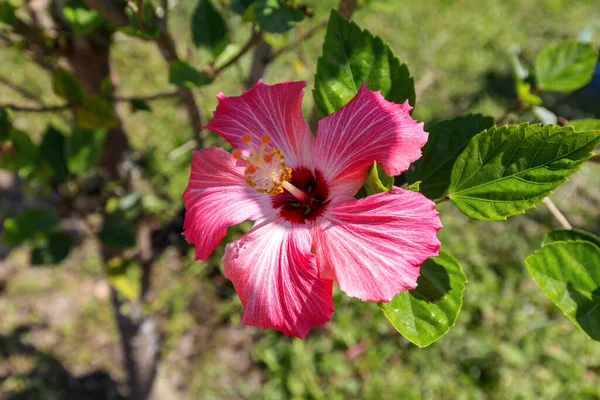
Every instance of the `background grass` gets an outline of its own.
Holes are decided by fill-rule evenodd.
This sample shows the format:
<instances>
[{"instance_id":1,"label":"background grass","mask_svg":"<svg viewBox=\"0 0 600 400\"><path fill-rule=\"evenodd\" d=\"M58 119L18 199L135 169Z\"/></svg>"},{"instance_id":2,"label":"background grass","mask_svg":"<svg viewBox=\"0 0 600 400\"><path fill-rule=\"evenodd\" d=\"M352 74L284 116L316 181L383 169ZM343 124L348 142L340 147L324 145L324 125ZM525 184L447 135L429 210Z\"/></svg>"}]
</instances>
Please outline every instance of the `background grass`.
<instances>
[{"instance_id":1,"label":"background grass","mask_svg":"<svg viewBox=\"0 0 600 400\"><path fill-rule=\"evenodd\" d=\"M448 203L439 206L444 229L438 233L444 248L461 262L469 278L463 309L454 328L443 338L426 349L419 349L397 334L374 304L362 303L335 290L333 321L312 331L304 342L278 333L240 325L242 309L231 284L221 275L220 248L209 262L192 262L191 251L183 263L174 251L166 252L155 269L153 284L155 294L151 306L163 337L161 367L157 384L158 398L377 399L417 398L496 399L600 399L600 345L579 332L541 292L524 269L524 258L539 247L544 234L557 226L543 206L503 222L478 222L467 219ZM360 25L383 37L408 64L420 91L414 117L427 123L468 112L483 112L497 117L514 102L508 53L519 52L530 63L543 47L562 39L576 37L577 33L600 18L597 0L497 0L366 1L353 18ZM70 256L62 266L51 269L29 267L25 250L15 250L11 256L16 267L9 272L0 302L0 397L29 398L80 398L94 383L101 389L99 399L123 381L118 338L109 303L109 294L95 243L88 242ZM169 198L164 217L181 207L179 197L189 178L190 153L174 159L172 151L191 138L184 107L170 99L152 103L153 113L132 113L124 108L125 127L137 152L147 161L145 175ZM168 84L167 69L154 45L118 34L112 55L121 95L141 95L174 89ZM600 167L588 164L552 197L575 226L600 234ZM310 85L323 38L323 31L271 64L264 79L269 83L285 80L308 80ZM0 75L28 88L49 103L55 102L48 75L37 68L18 50L1 48ZM213 113L218 91L234 96L241 92L241 81L250 64L248 56L209 86L196 90L206 121ZM194 1L180 1L170 12L170 24L182 54L201 69L207 60L192 50L189 23ZM15 114L14 125L38 137L48 122L67 127L68 115ZM600 117L594 109L577 103L578 96L547 97L549 106L567 118L584 115ZM312 21L304 21L288 40L324 18L336 1L307 1L316 10ZM236 43L244 43L250 30L233 14L228 19ZM0 84L0 102L28 102ZM578 94L599 104L599 94L582 91ZM308 116L313 103L308 90L303 105ZM239 236L241 229L230 229L230 239ZM216 137L210 136L209 143L222 144ZM600 32L593 40L600 44Z\"/></svg>"}]
</instances>

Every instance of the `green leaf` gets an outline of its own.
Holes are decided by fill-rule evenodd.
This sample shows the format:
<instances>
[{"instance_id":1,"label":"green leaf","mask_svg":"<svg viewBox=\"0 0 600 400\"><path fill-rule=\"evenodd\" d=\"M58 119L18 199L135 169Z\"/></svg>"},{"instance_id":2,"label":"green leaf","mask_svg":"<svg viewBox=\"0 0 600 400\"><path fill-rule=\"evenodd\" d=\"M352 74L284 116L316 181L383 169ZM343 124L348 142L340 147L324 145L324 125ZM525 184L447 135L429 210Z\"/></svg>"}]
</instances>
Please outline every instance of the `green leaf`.
<instances>
[{"instance_id":1,"label":"green leaf","mask_svg":"<svg viewBox=\"0 0 600 400\"><path fill-rule=\"evenodd\" d=\"M253 5L253 3L257 0L232 0L230 3L230 9L234 12L240 15L243 15L249 7Z\"/></svg>"},{"instance_id":2,"label":"green leaf","mask_svg":"<svg viewBox=\"0 0 600 400\"><path fill-rule=\"evenodd\" d=\"M12 5L10 1L4 0L0 3L0 21L8 25L13 26L16 24L17 20L15 13L16 8Z\"/></svg>"},{"instance_id":3,"label":"green leaf","mask_svg":"<svg viewBox=\"0 0 600 400\"><path fill-rule=\"evenodd\" d=\"M406 189L407 190L415 192L419 192L421 191L420 189L421 181L417 181L407 186Z\"/></svg>"},{"instance_id":4,"label":"green leaf","mask_svg":"<svg viewBox=\"0 0 600 400\"><path fill-rule=\"evenodd\" d=\"M540 97L532 93L531 92L531 84L522 81L518 79L516 81L516 87L517 97L524 103L528 105L540 105L544 102Z\"/></svg>"},{"instance_id":5,"label":"green leaf","mask_svg":"<svg viewBox=\"0 0 600 400\"><path fill-rule=\"evenodd\" d=\"M53 75L53 88L56 94L70 103L79 103L83 101L85 93L85 91L83 87L76 77L70 72L63 68L58 68Z\"/></svg>"},{"instance_id":6,"label":"green leaf","mask_svg":"<svg viewBox=\"0 0 600 400\"><path fill-rule=\"evenodd\" d=\"M83 99L82 104L75 109L77 122L82 128L92 130L101 129L110 129L117 126L119 122L111 103L101 96L95 95L86 95Z\"/></svg>"},{"instance_id":7,"label":"green leaf","mask_svg":"<svg viewBox=\"0 0 600 400\"><path fill-rule=\"evenodd\" d=\"M62 9L64 17L71 25L76 35L84 36L91 33L101 26L104 22L104 18L95 11L86 6L83 0L70 0Z\"/></svg>"},{"instance_id":8,"label":"green leaf","mask_svg":"<svg viewBox=\"0 0 600 400\"><path fill-rule=\"evenodd\" d=\"M177 60L170 65L169 72L169 82L182 87L190 88L207 85L213 82L213 78L212 78L203 72L197 70L187 62Z\"/></svg>"},{"instance_id":9,"label":"green leaf","mask_svg":"<svg viewBox=\"0 0 600 400\"><path fill-rule=\"evenodd\" d=\"M11 127L11 122L8 113L4 108L0 107L0 143L9 139Z\"/></svg>"},{"instance_id":10,"label":"green leaf","mask_svg":"<svg viewBox=\"0 0 600 400\"><path fill-rule=\"evenodd\" d=\"M130 103L131 107L131 111L134 113L140 111L152 111L150 104L146 101L138 99L132 99Z\"/></svg>"},{"instance_id":11,"label":"green leaf","mask_svg":"<svg viewBox=\"0 0 600 400\"><path fill-rule=\"evenodd\" d=\"M425 129L429 134L428 140L422 150L422 157L414 163L409 170L405 172L406 179L410 184L421 180L420 190L425 196L431 199L436 199L446 194L449 186L452 167L459 155L474 136L494 125L494 118L477 114L472 114L443 121Z\"/></svg>"},{"instance_id":12,"label":"green leaf","mask_svg":"<svg viewBox=\"0 0 600 400\"><path fill-rule=\"evenodd\" d=\"M537 57L535 65L535 74L539 88L544 90L564 92L578 89L589 83L593 75L598 55L592 44L588 43L573 41L564 41L564 42L554 45L548 47Z\"/></svg>"},{"instance_id":13,"label":"green leaf","mask_svg":"<svg viewBox=\"0 0 600 400\"><path fill-rule=\"evenodd\" d=\"M257 0L254 4L255 17L262 32L277 33L283 33L293 28L296 24L304 19L305 13L299 9L290 5L290 1L280 0Z\"/></svg>"},{"instance_id":14,"label":"green leaf","mask_svg":"<svg viewBox=\"0 0 600 400\"><path fill-rule=\"evenodd\" d=\"M389 45L380 38L372 35L369 31L360 29L358 25L347 20L336 11L332 10L327 28L321 56L318 61L313 94L318 113L322 116L328 115L341 108L357 94L363 82L373 91L381 91L382 95L390 102L401 103L408 99L410 104L414 106L416 97L414 87L414 80L410 75L407 65L401 62Z\"/></svg>"},{"instance_id":15,"label":"green leaf","mask_svg":"<svg viewBox=\"0 0 600 400\"><path fill-rule=\"evenodd\" d=\"M136 234L134 225L130 218L129 220L124 213L120 211L117 211L106 214L102 230L99 232L98 237L105 246L115 249L125 249L135 247L136 243Z\"/></svg>"},{"instance_id":16,"label":"green leaf","mask_svg":"<svg viewBox=\"0 0 600 400\"><path fill-rule=\"evenodd\" d=\"M590 118L591 119L587 119L573 120L569 121L568 125L573 127L576 131L599 130L600 130L600 119L596 119Z\"/></svg>"},{"instance_id":17,"label":"green leaf","mask_svg":"<svg viewBox=\"0 0 600 400\"><path fill-rule=\"evenodd\" d=\"M42 165L46 165L53 171L53 176L57 182L61 183L66 181L69 175L66 162L65 151L65 136L58 130L50 126L45 132L40 145L39 150L40 161Z\"/></svg>"},{"instance_id":18,"label":"green leaf","mask_svg":"<svg viewBox=\"0 0 600 400\"><path fill-rule=\"evenodd\" d=\"M120 31L128 35L140 37L140 38L152 40L157 38L160 34L160 30L156 22L154 7L151 0L137 0L136 2L139 8L141 2L141 11L136 12L130 7L126 7L125 11L127 15L129 24L127 26L120 28Z\"/></svg>"},{"instance_id":19,"label":"green leaf","mask_svg":"<svg viewBox=\"0 0 600 400\"><path fill-rule=\"evenodd\" d=\"M472 218L483 220L500 220L516 214L522 213L536 204L567 180L568 176L580 169L583 162L592 155L592 151L600 139L600 132L594 131L576 132L570 127L566 127L522 124L515 126L493 127L481 133L473 138L454 164L449 191L451 200L463 213Z\"/></svg>"},{"instance_id":20,"label":"green leaf","mask_svg":"<svg viewBox=\"0 0 600 400\"><path fill-rule=\"evenodd\" d=\"M600 248L600 238L588 232L582 230L576 229L569 230L559 230L553 231L549 233L544 237L543 244L545 245L553 242L560 241L586 241L592 243Z\"/></svg>"},{"instance_id":21,"label":"green leaf","mask_svg":"<svg viewBox=\"0 0 600 400\"><path fill-rule=\"evenodd\" d=\"M366 182L371 193L371 194L378 193L386 192L390 190L394 184L394 178L387 175L380 165L375 162L371 168Z\"/></svg>"},{"instance_id":22,"label":"green leaf","mask_svg":"<svg viewBox=\"0 0 600 400\"><path fill-rule=\"evenodd\" d=\"M132 300L138 298L141 292L141 281L142 269L139 263L129 260L124 260L120 258L113 258L107 263L108 269L108 276L110 284L115 288L120 295L127 299Z\"/></svg>"},{"instance_id":23,"label":"green leaf","mask_svg":"<svg viewBox=\"0 0 600 400\"><path fill-rule=\"evenodd\" d=\"M544 292L563 312L575 325L581 329L594 340L600 341L600 267L600 248L588 242L578 241L560 241L547 244L526 259L526 266L531 275Z\"/></svg>"},{"instance_id":24,"label":"green leaf","mask_svg":"<svg viewBox=\"0 0 600 400\"><path fill-rule=\"evenodd\" d=\"M65 146L65 151L67 162L68 170L75 175L80 175L85 173L96 166L101 156L106 136L106 131L102 130L91 131L79 127L75 127L66 141Z\"/></svg>"},{"instance_id":25,"label":"green leaf","mask_svg":"<svg viewBox=\"0 0 600 400\"><path fill-rule=\"evenodd\" d=\"M384 314L396 329L405 337L413 343L420 347L426 347L440 338L454 325L461 308L463 295L467 280L459 262L448 253L440 250L439 257L427 259L421 267L421 274L417 282L417 288L412 290L399 293L389 302L382 305Z\"/></svg>"},{"instance_id":26,"label":"green leaf","mask_svg":"<svg viewBox=\"0 0 600 400\"><path fill-rule=\"evenodd\" d=\"M32 141L27 133L16 129L11 129L9 135L10 148L4 154L0 153L0 168L18 172L25 168L34 166L37 162L38 158L38 147Z\"/></svg>"},{"instance_id":27,"label":"green leaf","mask_svg":"<svg viewBox=\"0 0 600 400\"><path fill-rule=\"evenodd\" d=\"M211 0L199 0L192 16L192 38L196 47L206 49L210 51L213 57L217 57L226 47L230 40L228 31L224 19L214 6Z\"/></svg>"},{"instance_id":28,"label":"green leaf","mask_svg":"<svg viewBox=\"0 0 600 400\"><path fill-rule=\"evenodd\" d=\"M57 214L53 210L37 209L29 209L14 218L9 218L4 221L4 243L11 246L21 245L24 241L34 238L34 235L48 232L58 225L60 220Z\"/></svg>"},{"instance_id":29,"label":"green leaf","mask_svg":"<svg viewBox=\"0 0 600 400\"><path fill-rule=\"evenodd\" d=\"M57 264L66 258L73 244L72 238L65 232L58 231L56 232L51 232L44 237L40 243L39 243L31 249L31 265L40 265Z\"/></svg>"}]
</instances>

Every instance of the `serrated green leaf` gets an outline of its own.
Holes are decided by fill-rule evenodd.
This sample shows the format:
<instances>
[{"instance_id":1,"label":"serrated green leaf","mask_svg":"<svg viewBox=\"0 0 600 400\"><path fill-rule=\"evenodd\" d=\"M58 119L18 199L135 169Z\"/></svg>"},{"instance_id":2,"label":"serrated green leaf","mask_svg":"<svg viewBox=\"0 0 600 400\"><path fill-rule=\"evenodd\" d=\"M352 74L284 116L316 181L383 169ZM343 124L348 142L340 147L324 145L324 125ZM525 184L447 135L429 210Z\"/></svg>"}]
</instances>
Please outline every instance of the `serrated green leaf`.
<instances>
[{"instance_id":1,"label":"serrated green leaf","mask_svg":"<svg viewBox=\"0 0 600 400\"><path fill-rule=\"evenodd\" d=\"M599 130L600 130L600 119L595 119L591 118L589 119L585 119L573 120L569 121L568 125L573 127L576 131Z\"/></svg>"},{"instance_id":2,"label":"serrated green leaf","mask_svg":"<svg viewBox=\"0 0 600 400\"><path fill-rule=\"evenodd\" d=\"M76 104L83 101L85 94L85 90L77 78L70 72L63 68L58 68L53 75L53 88L56 94L70 103Z\"/></svg>"},{"instance_id":3,"label":"serrated green leaf","mask_svg":"<svg viewBox=\"0 0 600 400\"><path fill-rule=\"evenodd\" d=\"M86 6L83 0L69 0L65 6L61 9L65 18L71 25L76 35L84 36L91 33L101 26L104 22L104 18L94 10L93 10Z\"/></svg>"},{"instance_id":4,"label":"serrated green leaf","mask_svg":"<svg viewBox=\"0 0 600 400\"><path fill-rule=\"evenodd\" d=\"M369 31L360 29L358 25L346 19L334 9L331 13L323 46L322 55L318 60L313 95L319 116L328 115L341 108L357 94L364 81L370 90L381 91L382 95L389 101L402 104L406 99L414 107L415 101L414 79L410 75L407 65L401 62L389 45L380 38L372 35Z\"/></svg>"},{"instance_id":5,"label":"serrated green leaf","mask_svg":"<svg viewBox=\"0 0 600 400\"><path fill-rule=\"evenodd\" d=\"M375 162L374 163L370 170L366 183L368 187L371 194L384 192L388 191L393 187L394 183L394 178L387 175L380 165Z\"/></svg>"},{"instance_id":6,"label":"serrated green leaf","mask_svg":"<svg viewBox=\"0 0 600 400\"><path fill-rule=\"evenodd\" d=\"M197 70L187 62L177 60L170 65L169 72L169 82L182 87L190 88L207 85L212 83L213 79L205 73Z\"/></svg>"},{"instance_id":7,"label":"serrated green leaf","mask_svg":"<svg viewBox=\"0 0 600 400\"><path fill-rule=\"evenodd\" d=\"M51 232L46 235L41 242L35 245L31 250L31 265L44 265L57 264L66 258L73 244L71 236L65 232L58 231L56 232Z\"/></svg>"},{"instance_id":8,"label":"serrated green leaf","mask_svg":"<svg viewBox=\"0 0 600 400\"><path fill-rule=\"evenodd\" d=\"M2 142L8 140L10 136L11 124L7 110L1 107L0 108L0 142Z\"/></svg>"},{"instance_id":9,"label":"serrated green leaf","mask_svg":"<svg viewBox=\"0 0 600 400\"><path fill-rule=\"evenodd\" d=\"M459 262L448 253L440 250L439 257L427 259L421 267L421 274L417 282L417 289L402 292L394 297L391 302L382 304L383 312L395 328L405 337L413 343L420 347L426 347L440 338L454 325L461 308L463 295L467 280Z\"/></svg>"},{"instance_id":10,"label":"serrated green leaf","mask_svg":"<svg viewBox=\"0 0 600 400\"><path fill-rule=\"evenodd\" d=\"M96 166L100 159L102 153L107 131L101 130L91 131L79 127L75 127L65 142L65 154L67 161L68 170L75 175L80 175L85 173Z\"/></svg>"},{"instance_id":11,"label":"serrated green leaf","mask_svg":"<svg viewBox=\"0 0 600 400\"><path fill-rule=\"evenodd\" d=\"M543 241L543 245L558 241L586 241L592 243L600 248L600 238L588 232L582 230L576 229L569 230L557 230L550 232L545 236Z\"/></svg>"},{"instance_id":12,"label":"serrated green leaf","mask_svg":"<svg viewBox=\"0 0 600 400\"><path fill-rule=\"evenodd\" d=\"M261 31L272 33L283 33L293 28L296 24L304 19L305 13L283 0L258 0L254 2L254 14Z\"/></svg>"},{"instance_id":13,"label":"serrated green leaf","mask_svg":"<svg viewBox=\"0 0 600 400\"><path fill-rule=\"evenodd\" d=\"M33 239L34 235L48 232L58 225L60 220L57 214L53 210L37 209L29 209L14 218L9 218L4 221L4 231L3 240L5 244L13 246L19 245L29 239Z\"/></svg>"},{"instance_id":14,"label":"serrated green leaf","mask_svg":"<svg viewBox=\"0 0 600 400\"><path fill-rule=\"evenodd\" d=\"M564 92L565 91L572 91L582 87L589 83L593 75L598 55L592 44L570 40L547 47L537 58L535 65L535 74L539 88L544 90Z\"/></svg>"},{"instance_id":15,"label":"serrated green leaf","mask_svg":"<svg viewBox=\"0 0 600 400\"><path fill-rule=\"evenodd\" d=\"M594 340L600 341L600 267L600 248L589 242L579 241L558 241L547 244L526 259L526 266L531 275L544 292L563 312L572 322Z\"/></svg>"},{"instance_id":16,"label":"serrated green leaf","mask_svg":"<svg viewBox=\"0 0 600 400\"><path fill-rule=\"evenodd\" d=\"M56 182L61 183L66 181L69 175L67 167L65 152L65 136L58 130L51 126L44 133L39 149L39 159L41 164L49 167Z\"/></svg>"},{"instance_id":17,"label":"serrated green leaf","mask_svg":"<svg viewBox=\"0 0 600 400\"><path fill-rule=\"evenodd\" d=\"M576 132L570 127L565 127L522 124L517 126L493 127L474 137L458 158L453 167L449 192L451 201L466 215L474 219L487 220L496 220L505 219L509 216L522 213L536 204L567 180L568 176L580 169L583 162L592 155L592 151L600 139L600 132L594 131Z\"/></svg>"},{"instance_id":18,"label":"serrated green leaf","mask_svg":"<svg viewBox=\"0 0 600 400\"><path fill-rule=\"evenodd\" d=\"M420 192L430 199L436 199L446 194L450 183L450 178L453 164L472 138L479 133L493 126L494 118L477 114L472 114L442 121L424 129L430 134L428 140L422 150L422 157L414 163L409 170L405 172L406 179L410 184L421 180Z\"/></svg>"},{"instance_id":19,"label":"serrated green leaf","mask_svg":"<svg viewBox=\"0 0 600 400\"><path fill-rule=\"evenodd\" d=\"M95 95L86 95L83 99L82 104L75 109L77 122L83 129L96 130L110 129L118 125L118 118L110 102L101 96Z\"/></svg>"},{"instance_id":20,"label":"serrated green leaf","mask_svg":"<svg viewBox=\"0 0 600 400\"><path fill-rule=\"evenodd\" d=\"M217 57L226 47L230 40L228 31L224 19L214 6L211 0L198 0L196 7L192 16L191 26L193 43L199 48L203 48L208 50L212 53L213 57Z\"/></svg>"}]
</instances>

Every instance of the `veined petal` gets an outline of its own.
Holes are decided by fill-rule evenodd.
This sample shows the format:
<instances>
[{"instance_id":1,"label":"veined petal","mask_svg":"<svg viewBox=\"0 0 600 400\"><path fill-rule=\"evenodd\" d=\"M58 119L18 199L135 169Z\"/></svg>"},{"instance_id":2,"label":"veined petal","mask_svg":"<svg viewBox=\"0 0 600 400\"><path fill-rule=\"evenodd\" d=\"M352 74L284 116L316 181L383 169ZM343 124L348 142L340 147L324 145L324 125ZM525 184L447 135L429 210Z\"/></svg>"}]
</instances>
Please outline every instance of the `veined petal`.
<instances>
[{"instance_id":1,"label":"veined petal","mask_svg":"<svg viewBox=\"0 0 600 400\"><path fill-rule=\"evenodd\" d=\"M243 151L248 145L241 140L245 134L250 134L255 148L261 148L261 139L265 134L270 137L272 145L280 150L283 154L287 165L291 167L310 165L311 156L310 148L314 139L307 124L302 115L301 107L304 88L307 82L286 82L273 85L266 85L260 80L252 89L236 97L229 97L220 92L217 96L219 103L212 119L206 127L222 136L234 147Z\"/></svg>"},{"instance_id":2,"label":"veined petal","mask_svg":"<svg viewBox=\"0 0 600 400\"><path fill-rule=\"evenodd\" d=\"M344 195L333 199L329 209L323 217L313 228L314 247L321 278L337 280L341 290L349 295L367 301L389 301L399 292L416 287L420 266L428 257L437 256L440 245L436 235L441 225L434 203L420 194L395 187L390 191L370 196L358 200Z\"/></svg>"},{"instance_id":3,"label":"veined petal","mask_svg":"<svg viewBox=\"0 0 600 400\"><path fill-rule=\"evenodd\" d=\"M332 193L345 193L353 196L364 182L369 168L375 160L381 165L388 175L398 175L407 169L411 163L421 156L421 148L426 143L428 135L423 129L423 124L413 120L409 113L412 108L407 102L400 104L391 103L384 99L380 92L373 92L363 84L356 96L342 108L319 121L317 137L313 145L313 161L316 169L320 169L331 186Z\"/></svg>"},{"instance_id":4,"label":"veined petal","mask_svg":"<svg viewBox=\"0 0 600 400\"><path fill-rule=\"evenodd\" d=\"M214 250L225 235L228 227L238 224L246 220L256 220L275 212L268 195L258 193L244 182L244 172L245 166L232 157L230 153L220 148L212 147L194 152L189 184L182 196L186 210L183 234L188 242L196 246L195 259L206 260Z\"/></svg>"},{"instance_id":5,"label":"veined petal","mask_svg":"<svg viewBox=\"0 0 600 400\"><path fill-rule=\"evenodd\" d=\"M260 327L261 329L272 328L297 337L304 338L313 326L321 325L330 320L330 316L334 309L332 302L332 281L319 279L314 256L311 252L311 235L306 225L292 225L279 217L261 222L241 238L227 245L223 259L226 277L232 281L244 307L243 323Z\"/></svg>"}]
</instances>

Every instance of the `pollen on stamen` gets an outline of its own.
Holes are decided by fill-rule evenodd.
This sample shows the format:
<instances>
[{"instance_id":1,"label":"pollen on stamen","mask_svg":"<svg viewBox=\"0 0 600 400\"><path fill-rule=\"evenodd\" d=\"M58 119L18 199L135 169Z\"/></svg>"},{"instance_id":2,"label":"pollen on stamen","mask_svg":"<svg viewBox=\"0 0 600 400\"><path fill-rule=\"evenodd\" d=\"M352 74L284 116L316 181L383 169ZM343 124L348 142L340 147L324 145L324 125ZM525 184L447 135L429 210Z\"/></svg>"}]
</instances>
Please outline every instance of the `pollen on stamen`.
<instances>
[{"instance_id":1,"label":"pollen on stamen","mask_svg":"<svg viewBox=\"0 0 600 400\"><path fill-rule=\"evenodd\" d=\"M261 139L261 140L263 144L267 144L271 142L271 138L267 135L263 135Z\"/></svg>"},{"instance_id":2,"label":"pollen on stamen","mask_svg":"<svg viewBox=\"0 0 600 400\"><path fill-rule=\"evenodd\" d=\"M249 134L244 134L242 137L242 141L245 143L250 143L252 139L251 135Z\"/></svg>"},{"instance_id":3,"label":"pollen on stamen","mask_svg":"<svg viewBox=\"0 0 600 400\"><path fill-rule=\"evenodd\" d=\"M233 158L238 159L240 159L242 156L242 154L240 150L235 149L235 150L232 151L232 154Z\"/></svg>"}]
</instances>

